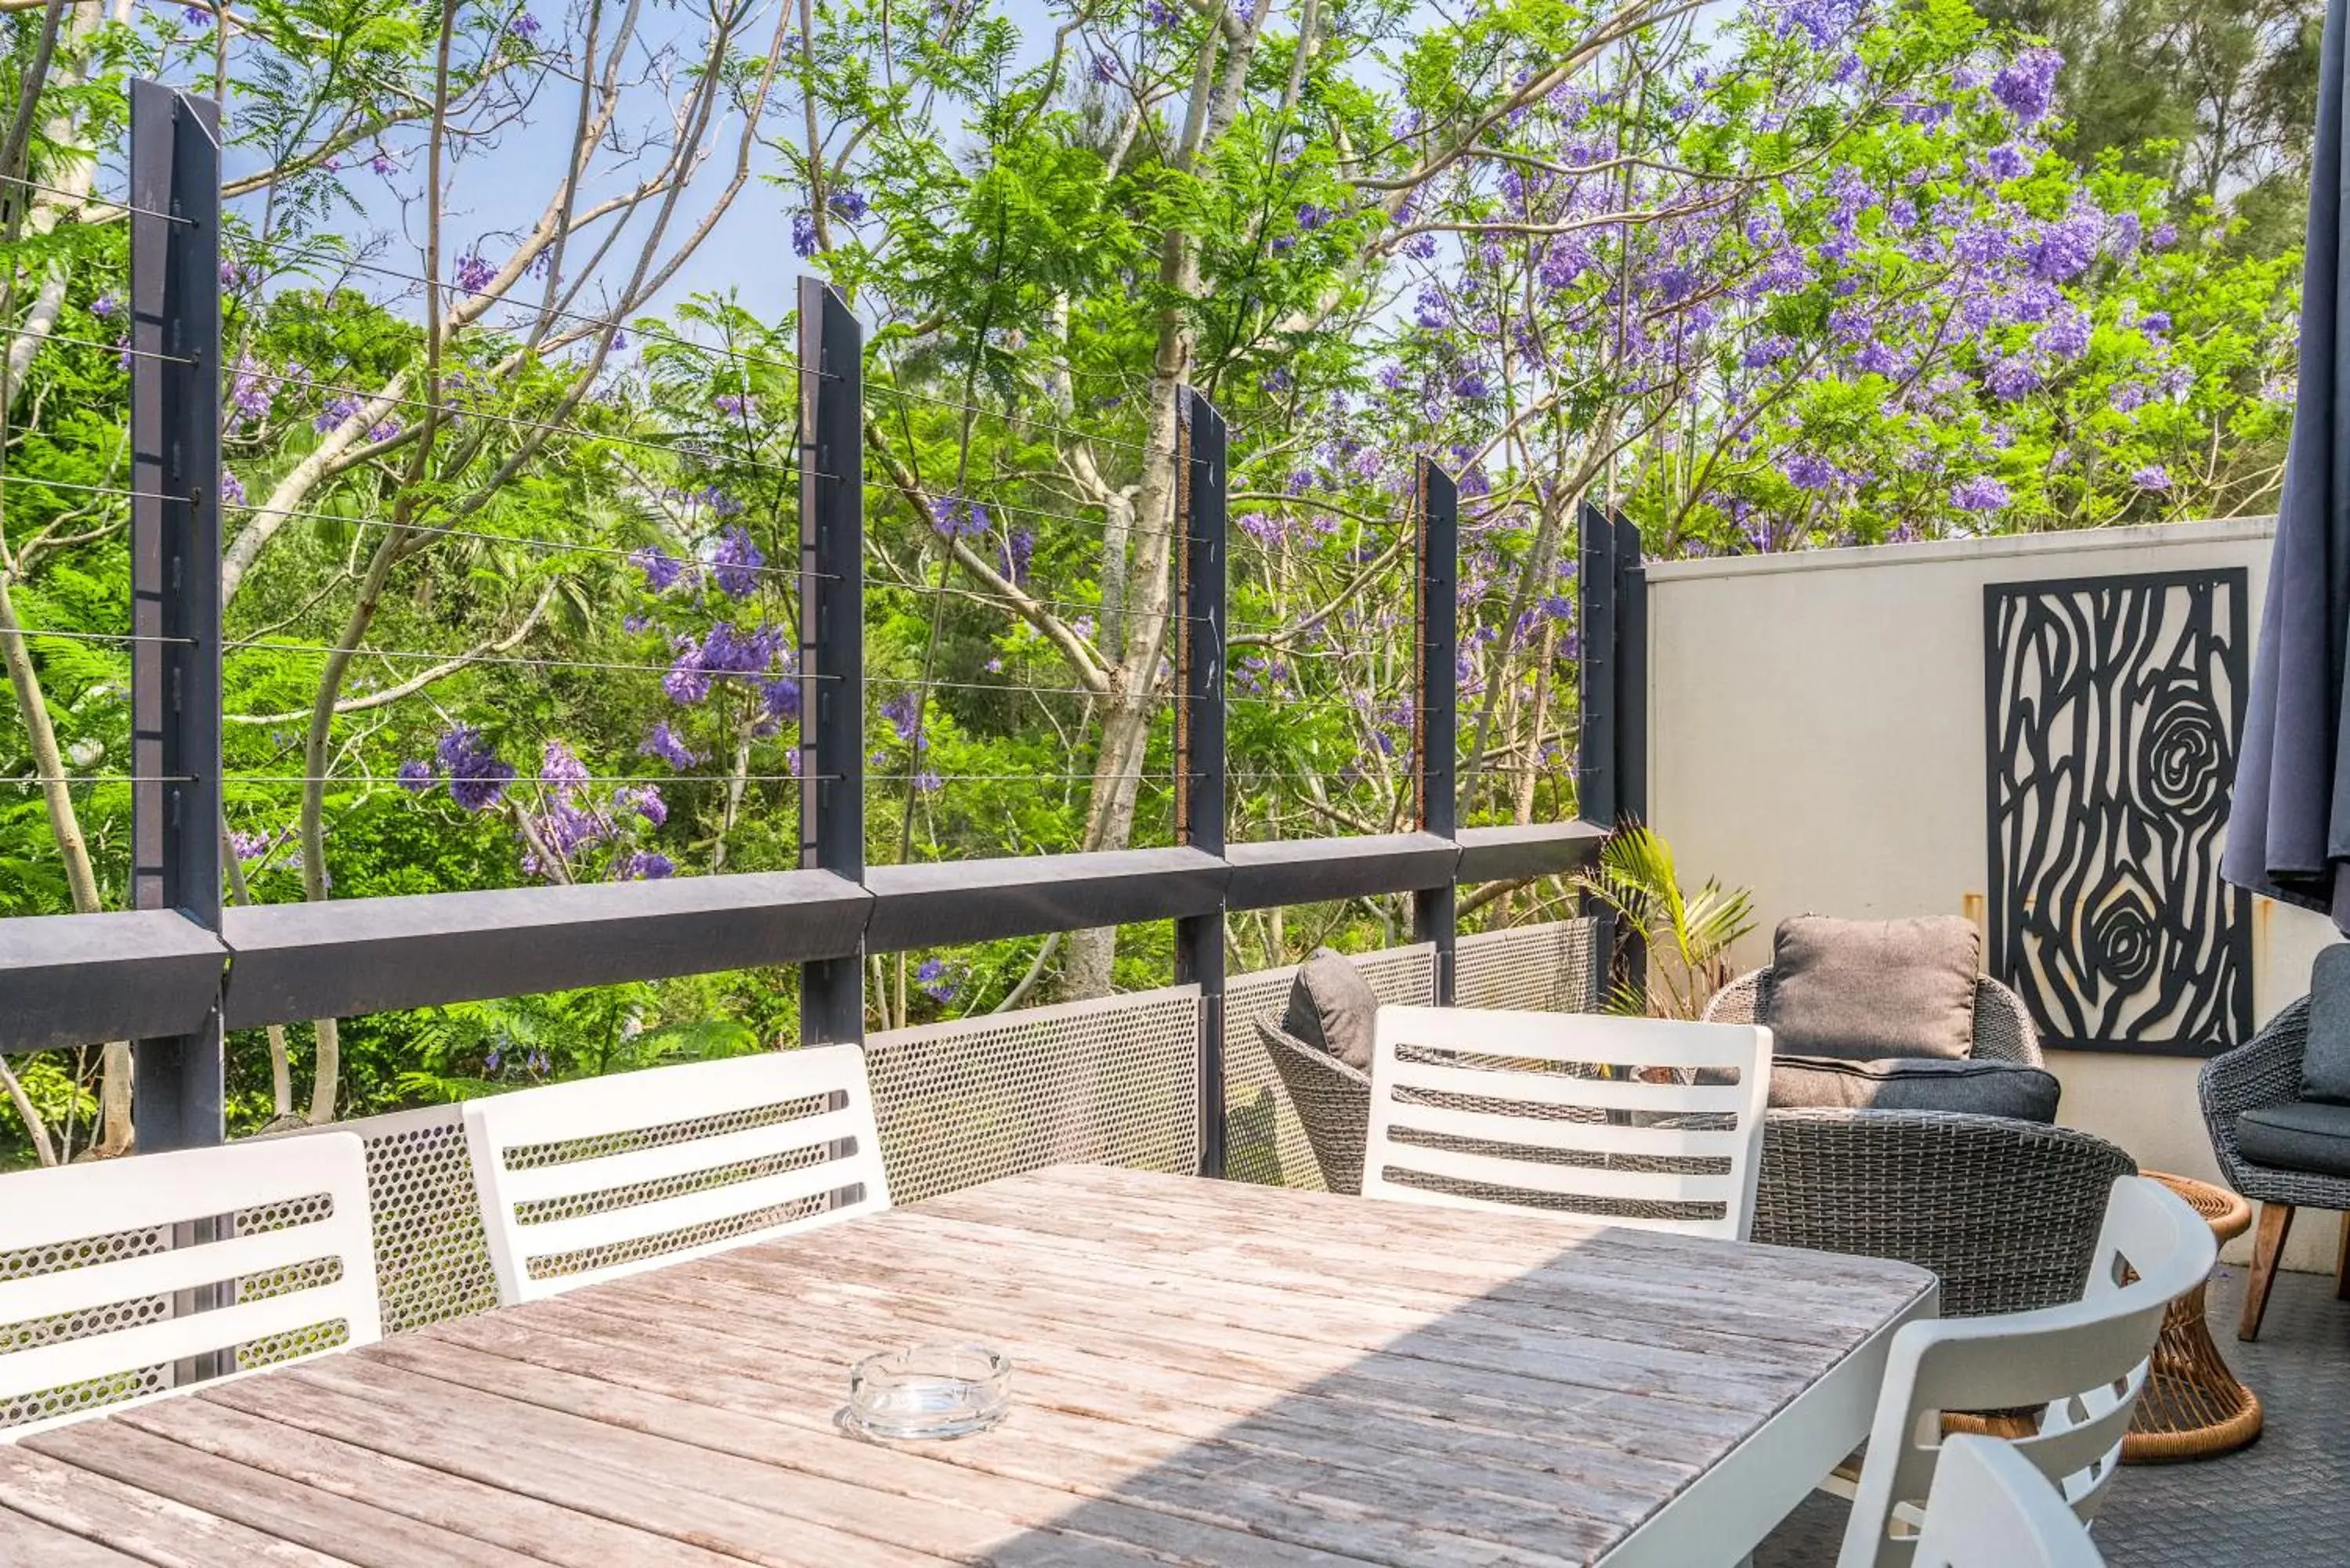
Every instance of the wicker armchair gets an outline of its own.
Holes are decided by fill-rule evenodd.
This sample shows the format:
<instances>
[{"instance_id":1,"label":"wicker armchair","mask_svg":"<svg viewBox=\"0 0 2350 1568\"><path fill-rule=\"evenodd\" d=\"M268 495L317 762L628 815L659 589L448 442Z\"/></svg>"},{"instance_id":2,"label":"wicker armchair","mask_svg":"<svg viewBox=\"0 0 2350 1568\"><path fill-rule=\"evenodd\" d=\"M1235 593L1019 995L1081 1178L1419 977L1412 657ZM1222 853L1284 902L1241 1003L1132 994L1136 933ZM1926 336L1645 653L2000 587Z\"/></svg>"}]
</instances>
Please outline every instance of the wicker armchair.
<instances>
[{"instance_id":1,"label":"wicker armchair","mask_svg":"<svg viewBox=\"0 0 2350 1568\"><path fill-rule=\"evenodd\" d=\"M1970 1114L1917 1111L1783 1109L1766 1112L1753 1241L1907 1262L1934 1271L1942 1280L1941 1314L1950 1317L2033 1310L2079 1299L2115 1179L2137 1170L2129 1154L2102 1139L2075 1129Z\"/></svg>"},{"instance_id":2,"label":"wicker armchair","mask_svg":"<svg viewBox=\"0 0 2350 1568\"><path fill-rule=\"evenodd\" d=\"M2255 1257L2239 1326L2239 1339L2249 1341L2256 1337L2287 1234L2298 1207L2345 1210L2342 1252L2337 1262L2337 1295L2350 1297L2350 1179L2251 1164L2241 1151L2236 1119L2246 1111L2287 1104L2300 1097L2311 1002L2305 997L2287 1006L2246 1044L2207 1061L2198 1076L2200 1106L2217 1160L2229 1184L2240 1194L2262 1205L2255 1236Z\"/></svg>"},{"instance_id":3,"label":"wicker armchair","mask_svg":"<svg viewBox=\"0 0 2350 1568\"><path fill-rule=\"evenodd\" d=\"M1895 1110L1775 1109L1766 1113L1753 1241L1908 1262L1933 1270L1942 1280L1941 1313L1951 1317L2029 1310L2079 1299L2114 1179L2137 1168L2128 1153L2104 1140L2070 1128L1970 1114ZM1996 981L1981 976L1977 984L1973 1056L2042 1066L2036 1032L2018 995ZM1710 1021L1767 1023L1769 968L1742 976L1716 995L1705 1012Z\"/></svg>"},{"instance_id":4,"label":"wicker armchair","mask_svg":"<svg viewBox=\"0 0 2350 1568\"><path fill-rule=\"evenodd\" d=\"M1289 1034L1267 1021L1258 1020L1256 1027L1307 1137L1328 1191L1358 1196L1361 1190L1368 1124L1371 1086L1368 1076Z\"/></svg>"},{"instance_id":5,"label":"wicker armchair","mask_svg":"<svg viewBox=\"0 0 2350 1568\"><path fill-rule=\"evenodd\" d=\"M1977 979L1972 1055L1975 1059L2015 1062L2036 1067L2043 1064L2035 1029L2021 998L2014 992L1986 975ZM1768 989L1773 971L1767 965L1732 981L1711 1000L1704 1013L1705 1021L1737 1023L1768 1023Z\"/></svg>"}]
</instances>

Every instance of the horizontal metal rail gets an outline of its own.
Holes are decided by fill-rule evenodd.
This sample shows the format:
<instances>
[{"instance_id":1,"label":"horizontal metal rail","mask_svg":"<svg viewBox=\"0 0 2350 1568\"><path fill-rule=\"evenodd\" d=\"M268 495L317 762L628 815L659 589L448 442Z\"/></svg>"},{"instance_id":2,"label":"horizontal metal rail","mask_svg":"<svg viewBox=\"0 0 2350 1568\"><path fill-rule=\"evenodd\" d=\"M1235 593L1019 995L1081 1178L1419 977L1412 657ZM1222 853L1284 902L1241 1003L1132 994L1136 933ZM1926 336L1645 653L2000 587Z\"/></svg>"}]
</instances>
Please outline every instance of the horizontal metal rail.
<instances>
[{"instance_id":1,"label":"horizontal metal rail","mask_svg":"<svg viewBox=\"0 0 2350 1568\"><path fill-rule=\"evenodd\" d=\"M0 922L0 1051L19 1052L192 1033L217 1005L232 1029L581 987L941 946L1286 904L1412 892L1452 877L1464 882L1560 874L1590 863L1605 834L1590 823L1463 830L1455 840L1426 834L1233 846L1222 857L1187 847L874 867L861 884L825 871L792 871L259 906L224 910L219 937L172 910L13 918Z\"/></svg>"}]
</instances>

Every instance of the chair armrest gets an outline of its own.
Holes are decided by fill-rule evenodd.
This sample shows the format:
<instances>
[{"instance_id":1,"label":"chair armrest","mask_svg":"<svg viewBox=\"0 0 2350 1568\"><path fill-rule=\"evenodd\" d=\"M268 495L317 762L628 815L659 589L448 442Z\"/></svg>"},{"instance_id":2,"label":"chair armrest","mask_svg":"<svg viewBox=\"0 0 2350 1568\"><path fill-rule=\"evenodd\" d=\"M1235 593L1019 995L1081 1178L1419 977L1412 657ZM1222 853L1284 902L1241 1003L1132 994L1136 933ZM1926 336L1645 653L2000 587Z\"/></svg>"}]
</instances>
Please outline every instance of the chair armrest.
<instances>
[{"instance_id":1,"label":"chair armrest","mask_svg":"<svg viewBox=\"0 0 2350 1568\"><path fill-rule=\"evenodd\" d=\"M2013 1062L2035 1067L2045 1066L2036 1031L2023 1001L2014 991L1987 975L1977 979L1972 1055L1975 1059Z\"/></svg>"},{"instance_id":2,"label":"chair armrest","mask_svg":"<svg viewBox=\"0 0 2350 1568\"><path fill-rule=\"evenodd\" d=\"M2284 1008L2246 1044L2207 1061L2199 1074L2199 1101L2216 1157L2231 1185L2241 1190L2256 1168L2242 1159L2236 1141L2235 1118L2247 1110L2288 1103L2299 1096L2309 1023L2309 998L2303 997Z\"/></svg>"},{"instance_id":3,"label":"chair armrest","mask_svg":"<svg viewBox=\"0 0 2350 1568\"><path fill-rule=\"evenodd\" d=\"M1761 989L1769 973L1767 967L1751 971L1727 984L1708 1002L1701 1019L1707 1023L1751 1025L1756 1023L1756 1008Z\"/></svg>"}]
</instances>

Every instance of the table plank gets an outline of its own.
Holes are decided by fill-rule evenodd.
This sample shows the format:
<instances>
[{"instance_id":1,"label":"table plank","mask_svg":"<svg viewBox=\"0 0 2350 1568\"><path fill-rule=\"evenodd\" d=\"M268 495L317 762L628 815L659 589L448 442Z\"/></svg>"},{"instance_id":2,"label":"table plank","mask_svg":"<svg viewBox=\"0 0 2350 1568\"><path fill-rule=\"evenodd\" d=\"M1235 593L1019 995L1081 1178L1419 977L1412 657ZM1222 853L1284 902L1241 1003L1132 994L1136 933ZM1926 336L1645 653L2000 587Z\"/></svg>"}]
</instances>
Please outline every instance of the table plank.
<instances>
[{"instance_id":1,"label":"table plank","mask_svg":"<svg viewBox=\"0 0 2350 1568\"><path fill-rule=\"evenodd\" d=\"M1680 1541L1710 1476L1749 1470L1776 1417L1817 1447L1854 1420L1856 1374L1898 1321L1931 1307L1932 1277L1907 1266L1609 1229L1546 1214L1441 1210L1096 1168L1055 1168L866 1220L706 1258L267 1373L29 1439L18 1459L42 1485L0 1501L67 1539L155 1561L414 1564L761 1563L786 1568L1138 1568L1146 1562L1208 1568L1572 1568L1638 1560L1641 1539ZM986 1337L1014 1357L1015 1411L1001 1428L947 1445L870 1445L837 1429L849 1362L879 1346L948 1335Z\"/></svg>"},{"instance_id":2,"label":"table plank","mask_svg":"<svg viewBox=\"0 0 2350 1568\"><path fill-rule=\"evenodd\" d=\"M0 1446L0 1497L10 1510L161 1568L219 1568L225 1563L257 1563L285 1568L349 1568L344 1561L272 1536L242 1521L183 1505L145 1488L125 1484L21 1447Z\"/></svg>"},{"instance_id":3,"label":"table plank","mask_svg":"<svg viewBox=\"0 0 2350 1568\"><path fill-rule=\"evenodd\" d=\"M57 1530L27 1516L0 1507L0 1568L127 1568L139 1561L79 1536Z\"/></svg>"}]
</instances>

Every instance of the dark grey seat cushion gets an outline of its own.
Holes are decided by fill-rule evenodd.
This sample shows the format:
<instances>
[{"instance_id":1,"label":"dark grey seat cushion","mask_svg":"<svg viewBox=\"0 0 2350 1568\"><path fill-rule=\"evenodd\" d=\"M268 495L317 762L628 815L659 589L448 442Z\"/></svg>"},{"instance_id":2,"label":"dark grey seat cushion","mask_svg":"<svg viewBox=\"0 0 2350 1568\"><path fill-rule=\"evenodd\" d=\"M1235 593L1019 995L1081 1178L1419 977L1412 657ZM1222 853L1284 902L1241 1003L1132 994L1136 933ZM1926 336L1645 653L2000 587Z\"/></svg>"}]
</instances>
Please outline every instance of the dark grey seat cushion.
<instances>
[{"instance_id":1,"label":"dark grey seat cushion","mask_svg":"<svg viewBox=\"0 0 2350 1568\"><path fill-rule=\"evenodd\" d=\"M1290 993L1281 1027L1292 1036L1335 1057L1360 1072L1368 1073L1372 1063L1375 1022L1379 999L1352 963L1335 950L1325 947L1313 952L1300 968Z\"/></svg>"},{"instance_id":2,"label":"dark grey seat cushion","mask_svg":"<svg viewBox=\"0 0 2350 1568\"><path fill-rule=\"evenodd\" d=\"M1971 1054L1981 934L1972 922L1955 916L1866 922L1802 915L1782 922L1775 934L1773 963L1758 1020L1773 1031L1774 1054L1866 1062L1893 1057L1960 1059Z\"/></svg>"},{"instance_id":3,"label":"dark grey seat cushion","mask_svg":"<svg viewBox=\"0 0 2350 1568\"><path fill-rule=\"evenodd\" d=\"M2308 1032L2303 1056L2302 1097L2305 1100L2350 1105L2350 942L2328 947L2318 953L2313 971Z\"/></svg>"},{"instance_id":4,"label":"dark grey seat cushion","mask_svg":"<svg viewBox=\"0 0 2350 1568\"><path fill-rule=\"evenodd\" d=\"M2243 1158L2255 1166L2350 1178L2350 1106L2303 1100L2245 1111L2237 1119L2238 1146Z\"/></svg>"},{"instance_id":5,"label":"dark grey seat cushion","mask_svg":"<svg viewBox=\"0 0 2350 1568\"><path fill-rule=\"evenodd\" d=\"M2043 1125L2054 1125L2062 1091L2058 1079L2045 1070L2019 1063L1911 1057L1857 1062L1826 1058L1775 1058L1773 1062L1768 1104L1773 1108L1820 1108L1955 1112L2003 1117Z\"/></svg>"}]
</instances>

